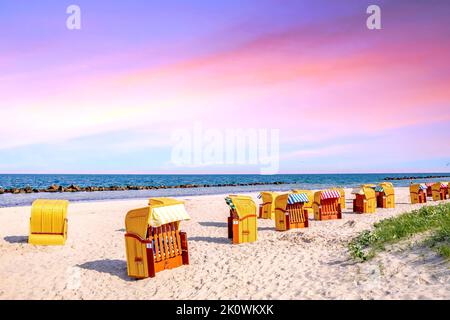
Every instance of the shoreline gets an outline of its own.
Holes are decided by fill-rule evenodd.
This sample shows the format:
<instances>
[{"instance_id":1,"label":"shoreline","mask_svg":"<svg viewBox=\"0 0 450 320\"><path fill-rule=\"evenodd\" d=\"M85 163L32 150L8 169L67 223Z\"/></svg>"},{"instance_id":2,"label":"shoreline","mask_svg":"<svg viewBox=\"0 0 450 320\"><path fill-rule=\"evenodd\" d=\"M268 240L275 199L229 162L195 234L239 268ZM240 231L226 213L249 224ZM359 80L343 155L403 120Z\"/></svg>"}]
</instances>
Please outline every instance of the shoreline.
<instances>
[{"instance_id":1,"label":"shoreline","mask_svg":"<svg viewBox=\"0 0 450 320\"><path fill-rule=\"evenodd\" d=\"M95 204L113 202L111 203L130 202L148 201L150 197L146 197L142 196L144 197L128 198L104 199L79 200L70 200L68 204ZM185 200L189 201L190 200L199 198L216 197L225 197L229 195L229 193L217 193L213 194L208 194L190 195L170 196L173 198L181 200ZM5 209L18 209L31 208L31 204L22 204L22 205L2 207L0 205L0 210ZM254 192L243 192L238 194L254 197L256 199L258 191Z\"/></svg>"},{"instance_id":2,"label":"shoreline","mask_svg":"<svg viewBox=\"0 0 450 320\"><path fill-rule=\"evenodd\" d=\"M6 204L2 203L2 197L0 194L0 209L5 208L24 207L31 206L32 201L39 199L62 199L67 200L71 203L92 203L114 201L114 202L121 201L143 200L160 196L176 198L189 198L215 196L226 196L233 192L231 191L221 190L216 192L195 194L188 193L186 194L164 194L160 195L148 194L139 194L132 196L119 196L115 198L111 197L99 198L75 198L65 197L63 193L50 193L26 194L9 194L4 196L14 196L19 197L24 196L34 196L29 198ZM246 190L237 192L244 195L255 194L255 195L266 190ZM286 190L277 190L271 189L272 191L281 193L290 191L290 189ZM133 192L132 190L124 192ZM85 193L88 195L94 193Z\"/></svg>"}]
</instances>

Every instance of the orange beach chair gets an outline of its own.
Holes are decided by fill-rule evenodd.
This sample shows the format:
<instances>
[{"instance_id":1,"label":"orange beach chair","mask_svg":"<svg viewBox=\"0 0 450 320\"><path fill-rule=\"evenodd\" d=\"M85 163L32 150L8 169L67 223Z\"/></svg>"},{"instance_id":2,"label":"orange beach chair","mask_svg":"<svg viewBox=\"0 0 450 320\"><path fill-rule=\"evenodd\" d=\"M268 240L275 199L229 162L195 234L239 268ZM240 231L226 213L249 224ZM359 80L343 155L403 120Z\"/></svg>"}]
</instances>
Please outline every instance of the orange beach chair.
<instances>
[{"instance_id":1,"label":"orange beach chair","mask_svg":"<svg viewBox=\"0 0 450 320\"><path fill-rule=\"evenodd\" d=\"M256 205L252 198L248 196L231 195L224 199L230 208L230 215L228 218L228 236L232 241L233 244L238 244L246 242L253 242L257 240L257 224Z\"/></svg>"},{"instance_id":2,"label":"orange beach chair","mask_svg":"<svg viewBox=\"0 0 450 320\"><path fill-rule=\"evenodd\" d=\"M375 189L377 202L377 207L382 208L395 208L395 193L394 188L392 183L387 182L383 182L378 185Z\"/></svg>"},{"instance_id":3,"label":"orange beach chair","mask_svg":"<svg viewBox=\"0 0 450 320\"><path fill-rule=\"evenodd\" d=\"M377 205L376 200L376 196L374 188L370 185L364 185L354 189L351 193L355 195L355 199L353 201L353 212L360 213L375 213L376 207Z\"/></svg>"},{"instance_id":4,"label":"orange beach chair","mask_svg":"<svg viewBox=\"0 0 450 320\"><path fill-rule=\"evenodd\" d=\"M423 184L411 184L410 187L410 193L411 203L413 204L422 203L426 203L427 201L427 186Z\"/></svg>"},{"instance_id":5,"label":"orange beach chair","mask_svg":"<svg viewBox=\"0 0 450 320\"><path fill-rule=\"evenodd\" d=\"M67 210L69 202L66 200L55 200L39 199L34 201L31 208L30 227L30 231L28 241L28 243L36 245L64 245L67 238L68 221L67 218Z\"/></svg>"},{"instance_id":6,"label":"orange beach chair","mask_svg":"<svg viewBox=\"0 0 450 320\"><path fill-rule=\"evenodd\" d=\"M319 191L314 194L314 201L313 205L314 215L314 220L319 220L342 219L342 211L340 202L341 194L336 190L322 190L324 191Z\"/></svg>"},{"instance_id":7,"label":"orange beach chair","mask_svg":"<svg viewBox=\"0 0 450 320\"><path fill-rule=\"evenodd\" d=\"M286 231L295 228L304 228L308 227L308 212L306 208L304 208L304 204L308 202L308 198L306 194L302 193L293 193L287 194L278 195L275 200L275 229L278 231Z\"/></svg>"},{"instance_id":8,"label":"orange beach chair","mask_svg":"<svg viewBox=\"0 0 450 320\"><path fill-rule=\"evenodd\" d=\"M447 196L448 190L448 184L446 184L442 182L437 182L432 185L432 195L433 201L436 201L445 200Z\"/></svg>"},{"instance_id":9,"label":"orange beach chair","mask_svg":"<svg viewBox=\"0 0 450 320\"><path fill-rule=\"evenodd\" d=\"M185 232L180 231L180 221L191 219L185 209L183 202L175 199L167 198L154 198L149 200L149 206L142 208L129 211L126 216L125 221L126 231L125 238L127 261L127 267L128 275L133 278L140 278L155 277L157 272L189 264L187 236Z\"/></svg>"},{"instance_id":10,"label":"orange beach chair","mask_svg":"<svg viewBox=\"0 0 450 320\"><path fill-rule=\"evenodd\" d=\"M260 204L259 209L259 218L264 219L272 219L273 221L275 214L274 205L274 201L277 195L277 193L273 192L261 192L258 197L258 198L262 199L262 204Z\"/></svg>"}]
</instances>

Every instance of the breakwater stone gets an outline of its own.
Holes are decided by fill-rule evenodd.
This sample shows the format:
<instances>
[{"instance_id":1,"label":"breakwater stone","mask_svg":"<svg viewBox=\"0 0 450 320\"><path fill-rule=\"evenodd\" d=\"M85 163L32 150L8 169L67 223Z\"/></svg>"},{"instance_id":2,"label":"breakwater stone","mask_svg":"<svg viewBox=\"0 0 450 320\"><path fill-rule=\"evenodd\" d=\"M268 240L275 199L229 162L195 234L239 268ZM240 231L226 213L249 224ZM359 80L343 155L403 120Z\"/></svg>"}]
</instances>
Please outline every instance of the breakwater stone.
<instances>
[{"instance_id":1,"label":"breakwater stone","mask_svg":"<svg viewBox=\"0 0 450 320\"><path fill-rule=\"evenodd\" d=\"M22 188L14 188L6 189L0 188L0 194L7 193L17 194L24 193L61 192L59 193L68 192L88 192L111 191L143 190L167 189L180 188L197 188L204 187L202 188L219 187L246 186L269 185L278 185L287 184L284 182L276 181L274 182L266 182L244 183L238 183L218 184L214 185L210 184L193 184L179 185L167 186L163 185L157 186L141 186L137 185L117 186L89 186L83 187L72 184L66 187L54 184L44 189L33 188L30 186L26 186Z\"/></svg>"}]
</instances>

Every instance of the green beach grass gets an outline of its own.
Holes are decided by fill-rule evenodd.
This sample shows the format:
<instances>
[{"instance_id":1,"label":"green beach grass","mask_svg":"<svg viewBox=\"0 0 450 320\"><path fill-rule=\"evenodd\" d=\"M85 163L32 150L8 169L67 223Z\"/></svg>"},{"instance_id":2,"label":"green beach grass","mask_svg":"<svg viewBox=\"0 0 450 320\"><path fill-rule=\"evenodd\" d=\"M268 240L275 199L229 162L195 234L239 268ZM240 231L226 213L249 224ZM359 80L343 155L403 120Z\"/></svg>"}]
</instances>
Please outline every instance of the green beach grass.
<instances>
[{"instance_id":1,"label":"green beach grass","mask_svg":"<svg viewBox=\"0 0 450 320\"><path fill-rule=\"evenodd\" d=\"M369 260L374 257L377 253L385 250L387 245L394 244L407 239L413 236L422 234L426 235L423 244L431 248L448 260L450 260L450 204L441 204L436 206L426 206L414 211L402 214L396 217L386 219L374 224L374 229L364 231L351 241L348 246L350 254L354 259L362 262Z\"/></svg>"}]
</instances>

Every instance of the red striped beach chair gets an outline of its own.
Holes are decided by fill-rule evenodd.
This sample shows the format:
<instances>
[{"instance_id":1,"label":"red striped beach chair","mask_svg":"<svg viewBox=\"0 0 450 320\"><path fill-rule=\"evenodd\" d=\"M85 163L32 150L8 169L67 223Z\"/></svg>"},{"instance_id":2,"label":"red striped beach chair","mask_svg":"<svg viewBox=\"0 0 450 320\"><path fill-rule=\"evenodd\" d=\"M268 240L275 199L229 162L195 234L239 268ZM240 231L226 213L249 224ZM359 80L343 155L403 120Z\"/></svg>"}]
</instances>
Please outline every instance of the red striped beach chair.
<instances>
[{"instance_id":1,"label":"red striped beach chair","mask_svg":"<svg viewBox=\"0 0 450 320\"><path fill-rule=\"evenodd\" d=\"M319 191L314 194L314 201L313 205L314 215L315 220L323 220L338 219L342 219L342 211L340 201L341 195L338 190L322 190L324 191Z\"/></svg>"}]
</instances>

